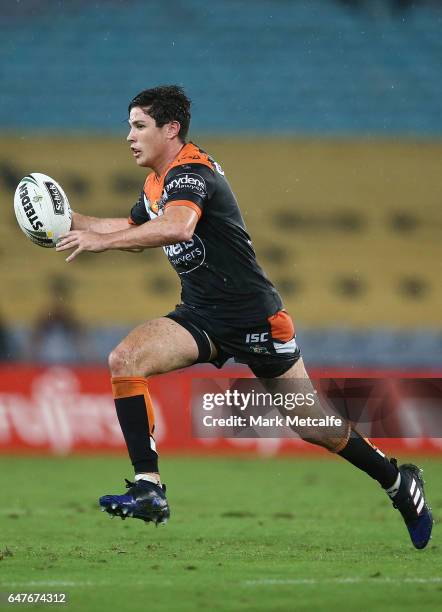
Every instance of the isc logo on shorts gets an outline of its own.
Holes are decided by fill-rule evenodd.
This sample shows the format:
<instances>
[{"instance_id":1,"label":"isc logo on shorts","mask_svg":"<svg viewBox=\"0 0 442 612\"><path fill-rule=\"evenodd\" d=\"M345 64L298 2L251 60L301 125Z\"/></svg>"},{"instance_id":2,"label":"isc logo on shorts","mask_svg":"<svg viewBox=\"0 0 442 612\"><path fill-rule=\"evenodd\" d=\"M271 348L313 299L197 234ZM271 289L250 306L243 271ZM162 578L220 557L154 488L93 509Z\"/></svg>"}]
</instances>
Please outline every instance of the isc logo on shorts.
<instances>
[{"instance_id":1,"label":"isc logo on shorts","mask_svg":"<svg viewBox=\"0 0 442 612\"><path fill-rule=\"evenodd\" d=\"M262 333L248 333L246 336L246 343L251 343L266 342L268 339L269 334L268 332L264 332Z\"/></svg>"}]
</instances>

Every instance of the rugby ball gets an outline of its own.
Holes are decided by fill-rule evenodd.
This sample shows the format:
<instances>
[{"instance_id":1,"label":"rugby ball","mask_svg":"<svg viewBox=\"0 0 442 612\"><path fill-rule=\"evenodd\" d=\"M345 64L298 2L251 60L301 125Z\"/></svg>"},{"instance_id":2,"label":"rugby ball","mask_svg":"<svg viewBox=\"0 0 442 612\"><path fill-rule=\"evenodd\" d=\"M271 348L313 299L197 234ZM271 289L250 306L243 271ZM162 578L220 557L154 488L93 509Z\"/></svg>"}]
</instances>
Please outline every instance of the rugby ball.
<instances>
[{"instance_id":1,"label":"rugby ball","mask_svg":"<svg viewBox=\"0 0 442 612\"><path fill-rule=\"evenodd\" d=\"M14 198L14 209L18 224L27 237L34 243L45 248L54 248L60 236L70 230L72 214L68 199L61 186L52 178L41 173L31 173L21 180L16 190Z\"/></svg>"}]
</instances>

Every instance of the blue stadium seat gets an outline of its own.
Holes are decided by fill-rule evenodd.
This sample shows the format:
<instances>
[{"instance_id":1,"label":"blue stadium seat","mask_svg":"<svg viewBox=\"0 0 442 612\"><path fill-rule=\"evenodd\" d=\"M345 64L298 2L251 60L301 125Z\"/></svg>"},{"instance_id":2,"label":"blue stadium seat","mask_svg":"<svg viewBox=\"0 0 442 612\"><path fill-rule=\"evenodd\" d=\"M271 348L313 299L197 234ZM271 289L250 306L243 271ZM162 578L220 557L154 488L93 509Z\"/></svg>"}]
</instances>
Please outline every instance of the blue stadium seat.
<instances>
[{"instance_id":1,"label":"blue stadium seat","mask_svg":"<svg viewBox=\"0 0 442 612\"><path fill-rule=\"evenodd\" d=\"M335 134L417 134L431 136L442 133L440 58L442 54L441 11L430 7L411 10L403 16L376 18L371 15L346 9L330 0L317 0L307 3L267 0L253 2L230 0L214 3L198 0L162 3L151 0L135 0L129 5L113 1L105 5L82 2L54 6L53 2L28 3L27 9L34 19L22 20L21 4L4 3L0 9L0 51L4 101L0 109L0 128L43 129L89 129L121 131L127 101L142 88L156 83L179 82L185 86L195 100L194 130L208 132L247 132Z\"/></svg>"}]
</instances>

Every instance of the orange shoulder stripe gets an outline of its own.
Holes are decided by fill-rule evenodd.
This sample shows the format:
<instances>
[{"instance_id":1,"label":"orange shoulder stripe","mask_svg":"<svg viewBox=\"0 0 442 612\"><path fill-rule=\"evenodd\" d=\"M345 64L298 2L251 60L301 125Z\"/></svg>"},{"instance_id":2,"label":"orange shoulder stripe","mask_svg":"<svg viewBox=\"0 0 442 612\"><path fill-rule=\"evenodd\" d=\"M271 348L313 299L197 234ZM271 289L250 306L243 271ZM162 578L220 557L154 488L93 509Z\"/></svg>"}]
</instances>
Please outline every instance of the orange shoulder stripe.
<instances>
[{"instance_id":1,"label":"orange shoulder stripe","mask_svg":"<svg viewBox=\"0 0 442 612\"><path fill-rule=\"evenodd\" d=\"M165 207L165 211L169 206L185 206L190 208L196 212L199 220L202 216L202 212L200 208L194 203L190 201L186 200L175 200L177 201L168 202Z\"/></svg>"}]
</instances>

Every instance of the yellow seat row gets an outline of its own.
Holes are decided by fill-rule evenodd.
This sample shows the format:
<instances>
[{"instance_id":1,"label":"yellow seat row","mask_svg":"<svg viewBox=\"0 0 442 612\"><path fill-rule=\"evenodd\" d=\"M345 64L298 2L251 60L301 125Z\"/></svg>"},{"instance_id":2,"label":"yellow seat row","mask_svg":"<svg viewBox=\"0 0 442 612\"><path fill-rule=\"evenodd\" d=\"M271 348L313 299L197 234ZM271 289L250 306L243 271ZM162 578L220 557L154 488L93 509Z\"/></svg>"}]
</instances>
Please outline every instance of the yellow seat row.
<instances>
[{"instance_id":1,"label":"yellow seat row","mask_svg":"<svg viewBox=\"0 0 442 612\"><path fill-rule=\"evenodd\" d=\"M442 184L439 170L442 159L442 143L267 140L200 139L200 143L222 164L235 191L262 267L280 290L288 310L305 325L400 326L441 326L442 289L440 281L442 246L440 239ZM29 322L47 309L49 286L55 276L67 278L72 287L71 301L79 317L91 324L133 323L168 312L179 299L179 282L160 249L135 255L126 253L85 254L67 266L62 254L30 244L15 223L12 206L14 179L36 170L51 175L64 186L74 209L90 215L126 217L143 184L144 172L134 166L123 140L107 139L3 138L0 147L0 160L8 159L8 182L0 182L3 219L0 229L0 263L2 271L2 293L0 311L10 322Z\"/></svg>"}]
</instances>

